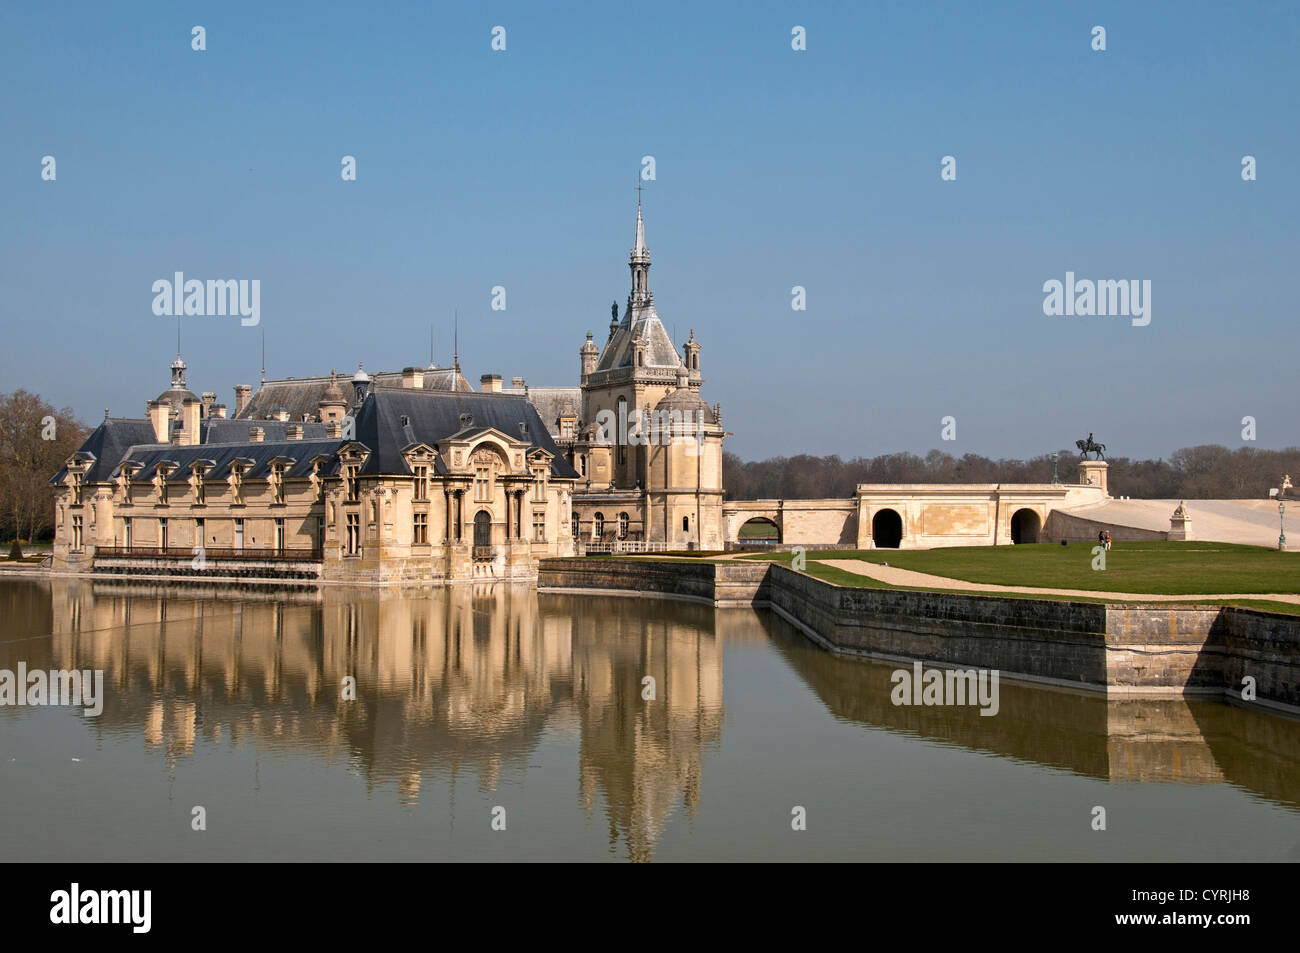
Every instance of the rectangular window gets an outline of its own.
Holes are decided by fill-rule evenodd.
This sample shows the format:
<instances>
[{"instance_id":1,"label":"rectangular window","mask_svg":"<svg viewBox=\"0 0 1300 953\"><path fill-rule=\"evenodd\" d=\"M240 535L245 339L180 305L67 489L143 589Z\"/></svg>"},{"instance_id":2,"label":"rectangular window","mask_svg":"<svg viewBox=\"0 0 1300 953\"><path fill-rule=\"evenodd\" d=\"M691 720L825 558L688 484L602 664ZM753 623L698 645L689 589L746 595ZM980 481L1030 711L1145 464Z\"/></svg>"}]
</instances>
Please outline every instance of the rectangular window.
<instances>
[{"instance_id":1,"label":"rectangular window","mask_svg":"<svg viewBox=\"0 0 1300 953\"><path fill-rule=\"evenodd\" d=\"M545 540L545 514L541 510L533 513L533 540L536 542L541 542Z\"/></svg>"},{"instance_id":2,"label":"rectangular window","mask_svg":"<svg viewBox=\"0 0 1300 953\"><path fill-rule=\"evenodd\" d=\"M421 513L416 513L413 518L413 543L422 545L428 543L428 519L427 514Z\"/></svg>"},{"instance_id":3,"label":"rectangular window","mask_svg":"<svg viewBox=\"0 0 1300 953\"><path fill-rule=\"evenodd\" d=\"M345 468L345 476L348 502L359 502L359 465L350 465Z\"/></svg>"},{"instance_id":4,"label":"rectangular window","mask_svg":"<svg viewBox=\"0 0 1300 953\"><path fill-rule=\"evenodd\" d=\"M244 466L241 464L236 464L232 466L230 483L231 487L233 505L243 505L242 487L242 483L244 472Z\"/></svg>"},{"instance_id":5,"label":"rectangular window","mask_svg":"<svg viewBox=\"0 0 1300 953\"><path fill-rule=\"evenodd\" d=\"M534 472L532 501L536 503L543 503L546 501L544 476L542 471L538 470Z\"/></svg>"},{"instance_id":6,"label":"rectangular window","mask_svg":"<svg viewBox=\"0 0 1300 953\"><path fill-rule=\"evenodd\" d=\"M132 545L133 533L132 520L129 516L123 519L124 537L124 545L129 550Z\"/></svg>"},{"instance_id":7,"label":"rectangular window","mask_svg":"<svg viewBox=\"0 0 1300 953\"><path fill-rule=\"evenodd\" d=\"M284 465L281 463L275 463L272 468L272 479L273 503L282 505L285 501L284 484Z\"/></svg>"},{"instance_id":8,"label":"rectangular window","mask_svg":"<svg viewBox=\"0 0 1300 953\"><path fill-rule=\"evenodd\" d=\"M476 502L490 502L491 498L490 481L490 470L486 467L478 467L475 472L474 491L474 498Z\"/></svg>"},{"instance_id":9,"label":"rectangular window","mask_svg":"<svg viewBox=\"0 0 1300 953\"><path fill-rule=\"evenodd\" d=\"M278 553L283 553L285 546L285 527L283 518L276 518L274 521L275 537L275 548Z\"/></svg>"},{"instance_id":10,"label":"rectangular window","mask_svg":"<svg viewBox=\"0 0 1300 953\"><path fill-rule=\"evenodd\" d=\"M234 520L234 547L237 551L242 552L244 547L244 521L242 518Z\"/></svg>"},{"instance_id":11,"label":"rectangular window","mask_svg":"<svg viewBox=\"0 0 1300 953\"><path fill-rule=\"evenodd\" d=\"M348 513L346 519L346 554L355 556L359 553L360 543L360 537L359 514L355 513Z\"/></svg>"},{"instance_id":12,"label":"rectangular window","mask_svg":"<svg viewBox=\"0 0 1300 953\"><path fill-rule=\"evenodd\" d=\"M428 467L423 465L414 466L414 499L422 502L428 500Z\"/></svg>"},{"instance_id":13,"label":"rectangular window","mask_svg":"<svg viewBox=\"0 0 1300 953\"><path fill-rule=\"evenodd\" d=\"M205 519L195 519L195 537L194 544L197 546L206 546L205 527Z\"/></svg>"},{"instance_id":14,"label":"rectangular window","mask_svg":"<svg viewBox=\"0 0 1300 953\"><path fill-rule=\"evenodd\" d=\"M72 518L72 551L81 551L83 547L83 517L75 514Z\"/></svg>"},{"instance_id":15,"label":"rectangular window","mask_svg":"<svg viewBox=\"0 0 1300 953\"><path fill-rule=\"evenodd\" d=\"M168 537L168 520L162 517L159 521L159 546L160 550L165 551L168 547L169 542Z\"/></svg>"},{"instance_id":16,"label":"rectangular window","mask_svg":"<svg viewBox=\"0 0 1300 953\"><path fill-rule=\"evenodd\" d=\"M195 471L196 480L194 486L194 501L196 505L204 505L206 501L206 491L205 484L203 480L203 472L201 468Z\"/></svg>"}]
</instances>

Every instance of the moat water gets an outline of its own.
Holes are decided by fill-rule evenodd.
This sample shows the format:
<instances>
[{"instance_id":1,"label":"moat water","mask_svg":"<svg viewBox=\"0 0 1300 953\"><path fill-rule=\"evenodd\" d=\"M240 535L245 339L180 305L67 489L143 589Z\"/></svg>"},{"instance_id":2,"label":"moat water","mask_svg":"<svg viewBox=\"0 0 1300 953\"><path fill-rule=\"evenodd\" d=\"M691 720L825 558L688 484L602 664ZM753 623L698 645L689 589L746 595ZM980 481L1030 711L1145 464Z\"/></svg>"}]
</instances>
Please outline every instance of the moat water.
<instances>
[{"instance_id":1,"label":"moat water","mask_svg":"<svg viewBox=\"0 0 1300 953\"><path fill-rule=\"evenodd\" d=\"M92 669L104 672L103 711L92 719L73 707L0 707L0 855L9 860L395 860L799 860L1300 861L1300 720L1208 700L1128 699L1002 682L996 717L972 707L894 706L891 664L836 658L767 612L623 597L554 595L503 585L413 593L348 590L169 588L129 581L0 579L0 670ZM206 830L192 830L195 806L205 809ZM1094 830L1095 807L1105 808L1106 830ZM792 829L796 807L806 813L806 830ZM355 699L344 697L348 677L356 679Z\"/></svg>"}]
</instances>

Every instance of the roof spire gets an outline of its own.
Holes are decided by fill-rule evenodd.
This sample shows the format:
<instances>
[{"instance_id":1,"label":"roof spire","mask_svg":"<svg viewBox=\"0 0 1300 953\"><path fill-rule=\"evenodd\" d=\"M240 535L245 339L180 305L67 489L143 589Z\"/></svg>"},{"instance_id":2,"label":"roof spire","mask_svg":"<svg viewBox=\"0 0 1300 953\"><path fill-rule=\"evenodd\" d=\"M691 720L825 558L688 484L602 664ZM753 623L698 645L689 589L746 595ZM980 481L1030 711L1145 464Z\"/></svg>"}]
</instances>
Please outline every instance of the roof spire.
<instances>
[{"instance_id":1,"label":"roof spire","mask_svg":"<svg viewBox=\"0 0 1300 953\"><path fill-rule=\"evenodd\" d=\"M629 309L644 307L652 301L652 295L648 287L648 273L650 266L650 256L646 245L640 192L644 189L638 178L637 190L638 194L636 230L635 237L629 260L629 266L632 272L632 286L629 298Z\"/></svg>"}]
</instances>

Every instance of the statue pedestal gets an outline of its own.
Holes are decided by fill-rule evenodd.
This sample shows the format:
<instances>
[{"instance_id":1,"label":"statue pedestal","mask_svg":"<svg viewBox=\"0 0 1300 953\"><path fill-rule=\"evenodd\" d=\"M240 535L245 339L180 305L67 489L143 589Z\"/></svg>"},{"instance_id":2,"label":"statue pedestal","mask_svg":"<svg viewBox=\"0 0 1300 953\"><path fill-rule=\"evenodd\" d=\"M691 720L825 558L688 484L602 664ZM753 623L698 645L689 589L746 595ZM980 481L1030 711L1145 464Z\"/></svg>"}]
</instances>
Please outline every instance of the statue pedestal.
<instances>
[{"instance_id":1,"label":"statue pedestal","mask_svg":"<svg viewBox=\"0 0 1300 953\"><path fill-rule=\"evenodd\" d=\"M1171 517L1168 537L1169 541L1186 541L1193 540L1191 519L1184 508L1180 506Z\"/></svg>"},{"instance_id":2,"label":"statue pedestal","mask_svg":"<svg viewBox=\"0 0 1300 953\"><path fill-rule=\"evenodd\" d=\"M1107 473L1109 465L1105 460L1080 460L1079 465L1079 484L1096 486L1108 495Z\"/></svg>"}]
</instances>

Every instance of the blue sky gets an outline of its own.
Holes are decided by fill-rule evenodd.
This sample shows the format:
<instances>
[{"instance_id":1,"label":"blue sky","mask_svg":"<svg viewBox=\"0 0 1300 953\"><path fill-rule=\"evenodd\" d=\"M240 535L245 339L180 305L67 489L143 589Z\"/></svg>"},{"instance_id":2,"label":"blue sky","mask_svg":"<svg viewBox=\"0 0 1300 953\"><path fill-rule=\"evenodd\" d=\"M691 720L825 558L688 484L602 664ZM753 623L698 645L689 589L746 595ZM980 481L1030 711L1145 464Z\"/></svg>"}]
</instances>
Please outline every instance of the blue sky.
<instances>
[{"instance_id":1,"label":"blue sky","mask_svg":"<svg viewBox=\"0 0 1300 953\"><path fill-rule=\"evenodd\" d=\"M0 315L5 331L0 390L27 387L95 422L105 409L135 417L167 383L176 320L154 316L152 282L172 276L261 279L261 328L242 328L237 317L185 317L182 331L191 387L232 403L234 384L258 382L262 328L272 377L427 363L431 322L440 364L450 357L452 312L459 308L461 364L472 383L489 371L539 384L577 383L578 349L589 329L603 342L611 300L625 300L641 156L657 160L644 200L656 306L678 344L695 328L708 401L722 401L731 450L748 459L801 452L862 456L901 450L1027 456L1061 449L1091 430L1117 455L1151 458L1194 443L1241 445L1241 417L1257 418L1259 448L1300 445L1295 353L1300 5L1167 3L497 4L9 3L0 8ZM1151 280L1151 325L1134 328L1125 317L1045 317L1042 284L1071 270L1080 277ZM940 181L941 156L957 157L957 181ZM1256 156L1259 180L1242 182L1241 156ZM340 179L341 156L357 157L357 181ZM939 440L944 415L957 418L957 441ZM807 288L807 311L791 311L792 286ZM807 51L791 51L790 29L807 28ZM494 25L506 27L507 51L489 49ZM206 27L207 51L191 50L193 25ZM1107 51L1089 48L1096 24L1107 28ZM56 157L57 180L41 180L42 156ZM507 288L506 311L490 309L494 285Z\"/></svg>"}]
</instances>

